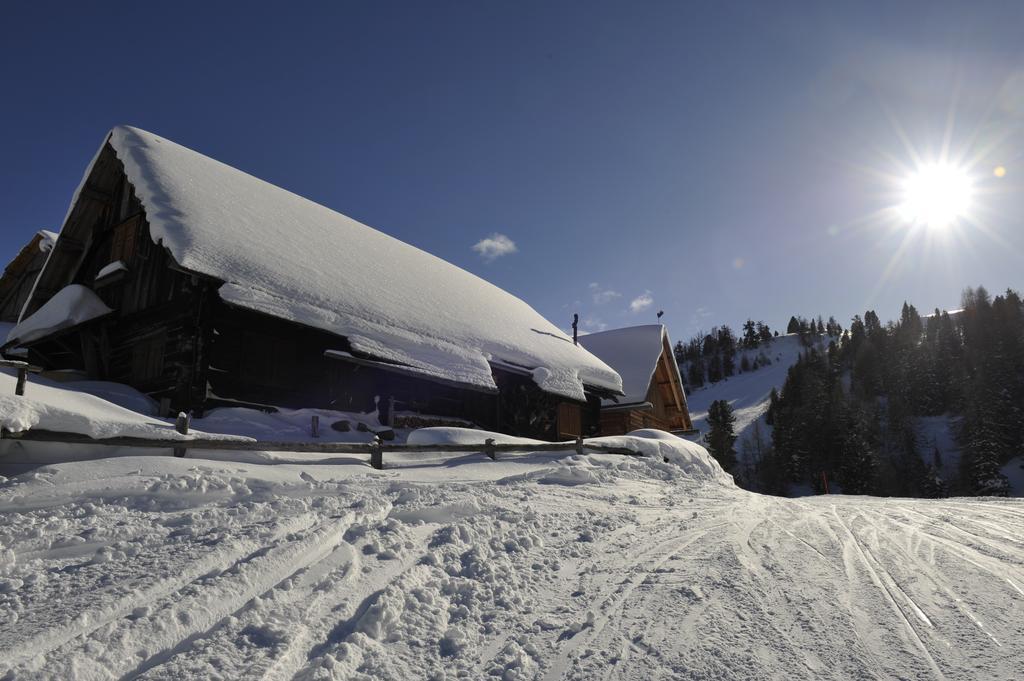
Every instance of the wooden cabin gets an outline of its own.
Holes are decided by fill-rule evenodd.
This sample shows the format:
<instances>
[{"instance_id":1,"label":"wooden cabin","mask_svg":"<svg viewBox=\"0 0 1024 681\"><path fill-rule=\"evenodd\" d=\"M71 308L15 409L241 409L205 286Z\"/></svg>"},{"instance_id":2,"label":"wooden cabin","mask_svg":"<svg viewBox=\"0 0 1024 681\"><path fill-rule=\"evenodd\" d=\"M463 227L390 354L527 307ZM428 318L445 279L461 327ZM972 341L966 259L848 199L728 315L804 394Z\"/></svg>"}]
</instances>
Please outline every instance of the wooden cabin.
<instances>
[{"instance_id":1,"label":"wooden cabin","mask_svg":"<svg viewBox=\"0 0 1024 681\"><path fill-rule=\"evenodd\" d=\"M663 325L657 324L616 329L581 336L580 343L616 370L622 378L625 397L602 400L600 419L600 434L605 435L619 435L643 428L652 428L679 433L693 430L680 375L667 331Z\"/></svg>"},{"instance_id":2,"label":"wooden cabin","mask_svg":"<svg viewBox=\"0 0 1024 681\"><path fill-rule=\"evenodd\" d=\"M8 264L0 277L0 322L14 323L18 320L38 275L43 268L49 253L58 235L46 230L40 230L33 237ZM0 338L0 344L4 339Z\"/></svg>"},{"instance_id":3,"label":"wooden cabin","mask_svg":"<svg viewBox=\"0 0 1024 681\"><path fill-rule=\"evenodd\" d=\"M622 393L620 376L518 298L456 266L315 203L148 132L120 126L109 133L86 172L52 252L5 347L27 347L30 362L52 370L78 370L84 377L126 383L156 398L166 413L207 410L218 406L315 407L364 412L378 410L383 423L461 421L499 432L550 439L596 434L602 400Z\"/></svg>"}]
</instances>

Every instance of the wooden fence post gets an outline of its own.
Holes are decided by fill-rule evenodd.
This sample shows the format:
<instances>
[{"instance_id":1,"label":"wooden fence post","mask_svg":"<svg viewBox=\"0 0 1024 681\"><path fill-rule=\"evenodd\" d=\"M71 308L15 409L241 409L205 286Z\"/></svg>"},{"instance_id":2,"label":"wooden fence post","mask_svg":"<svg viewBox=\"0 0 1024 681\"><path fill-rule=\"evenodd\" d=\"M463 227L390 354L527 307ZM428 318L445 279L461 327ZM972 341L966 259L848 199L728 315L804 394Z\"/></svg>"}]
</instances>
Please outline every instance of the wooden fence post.
<instances>
[{"instance_id":1,"label":"wooden fence post","mask_svg":"<svg viewBox=\"0 0 1024 681\"><path fill-rule=\"evenodd\" d=\"M487 438L485 441L484 454L493 461L497 460L496 459L495 440L492 438Z\"/></svg>"},{"instance_id":2,"label":"wooden fence post","mask_svg":"<svg viewBox=\"0 0 1024 681\"><path fill-rule=\"evenodd\" d=\"M179 412L175 422L175 429L179 434L187 435L190 427L191 415L184 412ZM175 457L183 458L187 452L185 447L173 447L173 453Z\"/></svg>"},{"instance_id":3,"label":"wooden fence post","mask_svg":"<svg viewBox=\"0 0 1024 681\"><path fill-rule=\"evenodd\" d=\"M319 429L319 416L314 414L311 418L311 433L313 438L320 438Z\"/></svg>"},{"instance_id":4,"label":"wooden fence post","mask_svg":"<svg viewBox=\"0 0 1024 681\"><path fill-rule=\"evenodd\" d=\"M383 448L380 439L375 437L374 441L370 445L370 463L373 468L379 470L383 470Z\"/></svg>"},{"instance_id":5,"label":"wooden fence post","mask_svg":"<svg viewBox=\"0 0 1024 681\"><path fill-rule=\"evenodd\" d=\"M22 397L25 393L25 388L28 372L28 367L18 367L16 389L15 394Z\"/></svg>"}]
</instances>

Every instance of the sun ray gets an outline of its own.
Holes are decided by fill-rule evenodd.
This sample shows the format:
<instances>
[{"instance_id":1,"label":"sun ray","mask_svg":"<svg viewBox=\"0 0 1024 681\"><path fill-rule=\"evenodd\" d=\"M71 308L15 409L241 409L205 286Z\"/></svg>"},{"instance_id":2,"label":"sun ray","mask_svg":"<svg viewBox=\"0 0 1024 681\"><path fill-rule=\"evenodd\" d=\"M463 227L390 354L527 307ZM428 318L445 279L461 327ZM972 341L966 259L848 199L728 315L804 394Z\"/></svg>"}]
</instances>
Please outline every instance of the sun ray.
<instances>
[{"instance_id":1,"label":"sun ray","mask_svg":"<svg viewBox=\"0 0 1024 681\"><path fill-rule=\"evenodd\" d=\"M923 164L923 160L901 124L888 106L882 101L881 106L894 132L903 146L905 153L910 159L913 166L919 166Z\"/></svg>"},{"instance_id":2,"label":"sun ray","mask_svg":"<svg viewBox=\"0 0 1024 681\"><path fill-rule=\"evenodd\" d=\"M958 69L955 81L951 92L949 108L947 112L946 123L943 136L940 158L942 162L949 162L955 125L957 104L963 81L963 74L961 69Z\"/></svg>"},{"instance_id":3,"label":"sun ray","mask_svg":"<svg viewBox=\"0 0 1024 681\"><path fill-rule=\"evenodd\" d=\"M866 305L870 305L881 291L894 271L908 249L911 243L916 239L915 229L910 229L905 233L902 241L890 258L886 266L873 289L869 294Z\"/></svg>"}]
</instances>

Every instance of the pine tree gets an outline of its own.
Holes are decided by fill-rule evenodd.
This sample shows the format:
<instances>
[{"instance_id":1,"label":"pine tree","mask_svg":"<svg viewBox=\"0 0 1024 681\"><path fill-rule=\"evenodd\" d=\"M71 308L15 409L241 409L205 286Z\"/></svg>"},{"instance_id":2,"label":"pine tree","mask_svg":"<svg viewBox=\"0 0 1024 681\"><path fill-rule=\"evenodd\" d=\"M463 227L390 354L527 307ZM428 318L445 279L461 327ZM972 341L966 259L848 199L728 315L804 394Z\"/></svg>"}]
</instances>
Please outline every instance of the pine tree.
<instances>
[{"instance_id":1,"label":"pine tree","mask_svg":"<svg viewBox=\"0 0 1024 681\"><path fill-rule=\"evenodd\" d=\"M690 361L687 371L687 383L693 388L703 387L705 383L704 361L700 358Z\"/></svg>"},{"instance_id":2,"label":"pine tree","mask_svg":"<svg viewBox=\"0 0 1024 681\"><path fill-rule=\"evenodd\" d=\"M961 478L968 491L976 496L1007 496L1009 492L1009 482L1000 470L1000 458L999 425L989 407L980 402L976 406L975 411L965 419L964 432L965 447L961 460Z\"/></svg>"},{"instance_id":3,"label":"pine tree","mask_svg":"<svg viewBox=\"0 0 1024 681\"><path fill-rule=\"evenodd\" d=\"M705 441L708 445L711 453L726 471L731 471L736 465L736 452L733 445L736 439L734 432L735 417L731 406L725 400L714 400L709 407L708 415L709 433L705 435Z\"/></svg>"},{"instance_id":4,"label":"pine tree","mask_svg":"<svg viewBox=\"0 0 1024 681\"><path fill-rule=\"evenodd\" d=\"M774 425L774 416L779 400L779 395L775 387L772 387L769 396L769 405L765 415L765 421L767 425Z\"/></svg>"},{"instance_id":5,"label":"pine tree","mask_svg":"<svg viewBox=\"0 0 1024 681\"><path fill-rule=\"evenodd\" d=\"M749 359L747 355L743 354L740 364L740 372L742 373L751 371L751 364Z\"/></svg>"},{"instance_id":6,"label":"pine tree","mask_svg":"<svg viewBox=\"0 0 1024 681\"><path fill-rule=\"evenodd\" d=\"M847 494L869 494L874 491L877 462L875 451L863 433L864 419L856 416L851 416L844 424L838 474L843 492Z\"/></svg>"},{"instance_id":7,"label":"pine tree","mask_svg":"<svg viewBox=\"0 0 1024 681\"><path fill-rule=\"evenodd\" d=\"M748 318L743 325L743 334L741 346L745 348L754 348L758 346L760 338L757 331L757 325L753 320Z\"/></svg>"}]
</instances>

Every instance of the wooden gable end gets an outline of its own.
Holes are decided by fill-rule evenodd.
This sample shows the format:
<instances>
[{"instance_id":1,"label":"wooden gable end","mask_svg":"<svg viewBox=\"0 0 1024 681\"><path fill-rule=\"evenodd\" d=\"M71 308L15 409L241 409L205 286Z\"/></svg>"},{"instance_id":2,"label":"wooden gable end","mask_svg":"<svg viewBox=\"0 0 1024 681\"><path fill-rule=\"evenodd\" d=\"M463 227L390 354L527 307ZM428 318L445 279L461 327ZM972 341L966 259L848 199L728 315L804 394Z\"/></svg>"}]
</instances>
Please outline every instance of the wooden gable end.
<instances>
[{"instance_id":1,"label":"wooden gable end","mask_svg":"<svg viewBox=\"0 0 1024 681\"><path fill-rule=\"evenodd\" d=\"M16 322L30 294L38 275L46 261L48 253L40 248L42 236L37 233L33 238L6 267L0 277L0 321L9 322Z\"/></svg>"},{"instance_id":2,"label":"wooden gable end","mask_svg":"<svg viewBox=\"0 0 1024 681\"><path fill-rule=\"evenodd\" d=\"M669 431L689 431L693 428L686 401L685 394L671 347L667 337L663 337L661 354L658 358L646 395L646 404L628 408L602 407L600 414L600 431L602 435L617 435L644 428L652 428Z\"/></svg>"},{"instance_id":3,"label":"wooden gable end","mask_svg":"<svg viewBox=\"0 0 1024 681\"><path fill-rule=\"evenodd\" d=\"M174 409L191 409L205 398L205 349L209 342L209 301L218 283L182 270L163 245L152 240L144 209L109 143L99 153L81 187L58 238L26 304L22 318L31 315L63 288L74 283L91 289L115 313L100 320L71 327L28 344L31 361L45 368L79 370L90 378L126 383L158 399L167 398Z\"/></svg>"},{"instance_id":4,"label":"wooden gable end","mask_svg":"<svg viewBox=\"0 0 1024 681\"><path fill-rule=\"evenodd\" d=\"M649 387L647 400L653 405L653 415L665 424L664 427L669 430L692 430L692 425L679 373L667 338L663 338L662 349Z\"/></svg>"}]
</instances>

